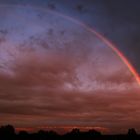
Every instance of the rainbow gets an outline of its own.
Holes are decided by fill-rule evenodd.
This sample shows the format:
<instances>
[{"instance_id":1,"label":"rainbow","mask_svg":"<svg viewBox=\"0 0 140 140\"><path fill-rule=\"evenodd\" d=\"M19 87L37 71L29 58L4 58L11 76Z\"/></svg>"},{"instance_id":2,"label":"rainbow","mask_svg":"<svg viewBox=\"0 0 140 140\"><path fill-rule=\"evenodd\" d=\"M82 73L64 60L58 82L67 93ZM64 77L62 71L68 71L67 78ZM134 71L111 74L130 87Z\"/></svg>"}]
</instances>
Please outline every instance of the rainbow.
<instances>
[{"instance_id":1,"label":"rainbow","mask_svg":"<svg viewBox=\"0 0 140 140\"><path fill-rule=\"evenodd\" d=\"M94 29L89 26L88 26L85 24L71 17L63 15L59 13L56 13L55 11L55 13L60 15L61 16L66 18L78 24L86 29L95 35L109 47L110 47L110 48L121 60L127 67L132 74L135 78L139 86L140 86L140 77L138 73L133 66L129 61L125 55L112 43L109 39L105 38L102 34L98 32Z\"/></svg>"},{"instance_id":2,"label":"rainbow","mask_svg":"<svg viewBox=\"0 0 140 140\"><path fill-rule=\"evenodd\" d=\"M112 41L110 41L100 34L93 30L91 31L95 33L96 33L97 36L103 41L104 41L104 43L108 45L119 57L124 63L128 68L131 73L132 73L136 80L139 86L140 86L140 77L138 73L132 65L121 51L118 49L117 48L113 43L110 42Z\"/></svg>"},{"instance_id":3,"label":"rainbow","mask_svg":"<svg viewBox=\"0 0 140 140\"><path fill-rule=\"evenodd\" d=\"M56 12L58 11L54 11L47 9L46 9L42 7L33 6L33 8L32 6L16 5L11 5L4 4L0 5L0 7L13 7L28 8L32 8L36 9L46 12L50 12L62 17L67 19L83 27L88 31L94 34L95 35L109 47L110 47L110 48L121 60L127 67L132 74L136 80L139 86L140 86L140 77L138 73L131 63L129 61L125 55L113 44L110 40L105 37L100 33L96 31L96 30L82 22L69 16L65 15L61 13Z\"/></svg>"}]
</instances>

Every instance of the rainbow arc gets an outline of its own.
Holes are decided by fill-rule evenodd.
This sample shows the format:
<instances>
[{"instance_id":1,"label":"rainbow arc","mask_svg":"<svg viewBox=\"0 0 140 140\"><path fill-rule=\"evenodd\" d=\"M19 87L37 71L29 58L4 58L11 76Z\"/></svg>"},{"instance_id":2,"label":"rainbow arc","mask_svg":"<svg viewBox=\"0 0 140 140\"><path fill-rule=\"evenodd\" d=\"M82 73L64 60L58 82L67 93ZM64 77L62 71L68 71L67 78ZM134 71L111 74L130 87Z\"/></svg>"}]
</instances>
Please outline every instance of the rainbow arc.
<instances>
[{"instance_id":1,"label":"rainbow arc","mask_svg":"<svg viewBox=\"0 0 140 140\"><path fill-rule=\"evenodd\" d=\"M110 48L121 60L127 67L132 74L135 78L139 86L140 86L140 77L138 73L131 63L129 61L125 55L114 45L111 41L102 35L94 29L88 26L82 22L81 22L78 20L71 17L58 12L49 10L41 7L34 6L32 7L32 6L16 5L11 5L4 4L0 5L0 7L12 7L10 6L14 7L27 8L32 8L36 9L46 12L50 12L62 17L67 19L79 25L80 26L84 27L86 30L94 34L95 35L109 47L110 47Z\"/></svg>"}]
</instances>

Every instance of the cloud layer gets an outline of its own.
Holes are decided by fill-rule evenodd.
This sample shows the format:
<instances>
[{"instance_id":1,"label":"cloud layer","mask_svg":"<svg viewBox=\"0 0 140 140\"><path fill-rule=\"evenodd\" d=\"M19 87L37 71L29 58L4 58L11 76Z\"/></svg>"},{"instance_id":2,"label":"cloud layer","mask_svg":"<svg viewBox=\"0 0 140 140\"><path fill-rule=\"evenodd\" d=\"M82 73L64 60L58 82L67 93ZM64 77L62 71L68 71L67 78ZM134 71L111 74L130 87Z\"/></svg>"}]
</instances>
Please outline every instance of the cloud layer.
<instances>
[{"instance_id":1,"label":"cloud layer","mask_svg":"<svg viewBox=\"0 0 140 140\"><path fill-rule=\"evenodd\" d=\"M1 114L0 120L0 124L10 123L14 124L18 127L57 126L82 126L106 128L112 131L118 131L123 127L123 131L129 127L137 126L138 122L137 118L140 118L139 106L140 90L133 76L117 55L94 35L76 24L63 18L51 13L44 14L34 10L35 9L22 9L24 13L18 8L9 13L9 9L5 8L1 10L8 12L5 16L5 22L1 23L5 27L1 28L0 55L0 109ZM26 18L33 17L26 24ZM38 14L42 14L44 16L40 19ZM29 10L30 14L25 11L24 10ZM20 18L22 14L22 21ZM17 25L14 24L16 20Z\"/></svg>"}]
</instances>

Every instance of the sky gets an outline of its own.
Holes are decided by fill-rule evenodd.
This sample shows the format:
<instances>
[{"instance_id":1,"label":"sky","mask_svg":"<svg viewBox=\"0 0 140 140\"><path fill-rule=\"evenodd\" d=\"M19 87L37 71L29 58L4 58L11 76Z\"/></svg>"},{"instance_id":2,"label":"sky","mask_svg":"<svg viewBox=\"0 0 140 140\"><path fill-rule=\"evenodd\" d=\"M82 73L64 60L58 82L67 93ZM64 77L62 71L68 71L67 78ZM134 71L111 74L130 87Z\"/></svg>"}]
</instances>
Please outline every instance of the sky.
<instances>
[{"instance_id":1,"label":"sky","mask_svg":"<svg viewBox=\"0 0 140 140\"><path fill-rule=\"evenodd\" d=\"M58 131L67 131L73 128L78 127L84 130L91 128L98 129L104 133L122 133L127 132L127 129L134 127L140 133L139 121L140 115L139 105L140 95L140 88L134 76L120 57L111 49L109 44L106 44L104 40L100 39L91 29L96 30L111 42L113 42L114 46L125 56L128 61L134 68L138 74L140 73L139 54L140 50L139 45L140 45L139 38L140 33L139 20L138 16L140 12L138 0L116 1L92 0L76 0L72 2L69 0L57 0L47 1L43 0L27 1L9 0L0 2L0 113L0 125L13 124L19 130L23 129L27 130L48 129L54 129ZM88 25L91 28L89 31Z\"/></svg>"}]
</instances>

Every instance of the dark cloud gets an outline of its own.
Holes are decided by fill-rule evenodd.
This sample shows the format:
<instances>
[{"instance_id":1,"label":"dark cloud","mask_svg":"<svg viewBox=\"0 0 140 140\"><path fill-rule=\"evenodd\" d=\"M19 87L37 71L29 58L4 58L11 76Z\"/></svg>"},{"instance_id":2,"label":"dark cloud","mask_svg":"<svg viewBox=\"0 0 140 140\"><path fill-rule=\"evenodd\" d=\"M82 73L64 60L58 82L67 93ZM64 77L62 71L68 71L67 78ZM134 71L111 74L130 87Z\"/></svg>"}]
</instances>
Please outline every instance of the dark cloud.
<instances>
[{"instance_id":1,"label":"dark cloud","mask_svg":"<svg viewBox=\"0 0 140 140\"><path fill-rule=\"evenodd\" d=\"M3 118L3 122L12 122L17 126L20 121L26 120L28 124L24 123L23 125L28 126L35 126L46 125L58 125L62 126L77 125L83 126L87 125L92 126L101 126L105 128L112 129L112 132L117 130L118 132L123 123L123 132L128 126L128 121L130 127L139 122L133 116L139 117L139 89L136 85L136 83L129 71L124 67L122 63L122 69L118 70L111 74L105 72L104 74L98 75L94 81L97 80L99 82L97 86L92 85L93 87L89 91L85 87L82 91L79 87L81 86L77 77L77 73L75 71L76 68L83 64L87 67L88 65L88 59L80 59L81 63L77 63L77 59L74 57L69 57L73 55L66 51L59 53L55 51L49 50L48 55L41 55L35 52L26 52L26 58L21 55L16 61L16 62L12 69L14 71L14 75L11 76L1 73L0 78L1 85L0 90L1 90L0 99L0 112L10 117ZM64 87L66 83L70 83L74 87L72 88ZM92 63L92 68L96 67L97 63ZM12 121L9 119L16 114L17 118L12 118ZM87 71L89 74L94 73L93 69L92 71ZM37 119L39 123L34 123L35 119ZM103 87L96 88L98 85Z\"/></svg>"}]
</instances>

